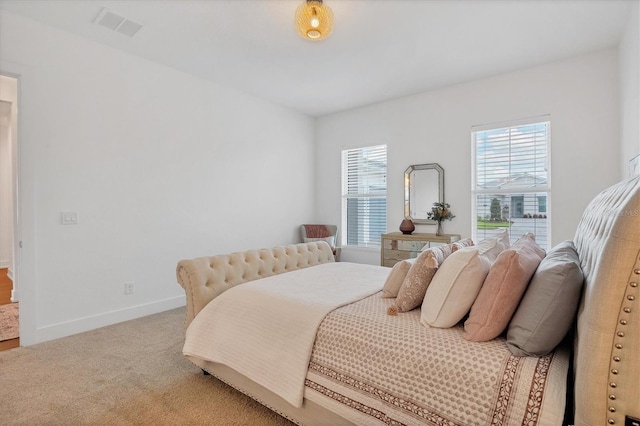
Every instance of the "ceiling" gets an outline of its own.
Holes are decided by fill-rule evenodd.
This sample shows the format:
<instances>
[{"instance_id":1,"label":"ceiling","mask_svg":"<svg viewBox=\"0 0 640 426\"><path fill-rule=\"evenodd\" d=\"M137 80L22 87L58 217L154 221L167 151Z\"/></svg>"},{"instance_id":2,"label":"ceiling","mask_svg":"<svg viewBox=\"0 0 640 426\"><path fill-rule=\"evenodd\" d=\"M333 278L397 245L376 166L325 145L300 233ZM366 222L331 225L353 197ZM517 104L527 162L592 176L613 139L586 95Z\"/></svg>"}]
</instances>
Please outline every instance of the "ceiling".
<instances>
[{"instance_id":1,"label":"ceiling","mask_svg":"<svg viewBox=\"0 0 640 426\"><path fill-rule=\"evenodd\" d=\"M293 26L294 13L301 0L0 0L0 14L5 9L106 45L226 86L231 87L312 116L319 116L385 100L616 46L623 33L633 0L324 0L335 15L335 29L328 39L318 42L305 41L297 35ZM104 7L144 26L133 38L92 23Z\"/></svg>"}]
</instances>

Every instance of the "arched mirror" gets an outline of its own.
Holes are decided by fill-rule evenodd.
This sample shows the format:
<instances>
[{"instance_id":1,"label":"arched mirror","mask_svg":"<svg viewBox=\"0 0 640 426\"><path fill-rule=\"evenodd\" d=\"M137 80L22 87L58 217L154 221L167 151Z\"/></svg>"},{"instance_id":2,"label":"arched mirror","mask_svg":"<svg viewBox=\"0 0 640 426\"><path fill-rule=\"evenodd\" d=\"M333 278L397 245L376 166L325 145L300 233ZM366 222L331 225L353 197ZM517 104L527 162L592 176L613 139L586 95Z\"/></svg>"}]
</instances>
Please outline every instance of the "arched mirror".
<instances>
[{"instance_id":1,"label":"arched mirror","mask_svg":"<svg viewBox=\"0 0 640 426\"><path fill-rule=\"evenodd\" d=\"M431 163L427 164L412 165L407 168L404 174L405 184L405 218L410 219L415 223L420 224L436 224L437 222L427 219L427 213L430 212L434 202L444 202L444 170L438 163Z\"/></svg>"}]
</instances>

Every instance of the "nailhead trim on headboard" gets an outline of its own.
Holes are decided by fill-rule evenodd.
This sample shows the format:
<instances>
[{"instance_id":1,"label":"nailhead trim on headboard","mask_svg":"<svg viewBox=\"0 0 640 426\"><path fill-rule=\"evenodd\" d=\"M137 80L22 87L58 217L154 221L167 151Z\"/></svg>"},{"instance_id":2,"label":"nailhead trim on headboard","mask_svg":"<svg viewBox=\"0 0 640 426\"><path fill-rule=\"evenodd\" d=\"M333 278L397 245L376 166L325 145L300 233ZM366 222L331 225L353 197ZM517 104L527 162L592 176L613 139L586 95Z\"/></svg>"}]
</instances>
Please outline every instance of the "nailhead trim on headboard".
<instances>
[{"instance_id":1,"label":"nailhead trim on headboard","mask_svg":"<svg viewBox=\"0 0 640 426\"><path fill-rule=\"evenodd\" d=\"M636 415L640 412L637 403L640 393L637 383L640 378L640 368L636 360L640 346L640 308L639 304L640 264L640 176L635 176L621 181L598 194L586 207L576 231L574 238L585 280L584 292L577 316L577 331L574 348L574 424L595 425L605 424L624 425L626 415Z\"/></svg>"},{"instance_id":2,"label":"nailhead trim on headboard","mask_svg":"<svg viewBox=\"0 0 640 426\"><path fill-rule=\"evenodd\" d=\"M613 417L625 415L622 413L618 413L616 403L617 395L624 395L624 389L619 389L616 379L621 376L624 372L625 363L638 361L626 359L624 350L625 346L624 341L625 331L631 324L629 323L633 309L638 309L634 305L638 296L638 290L640 278L640 255L639 255L629 280L629 284L626 289L623 303L618 318L618 325L614 345L612 350L613 354L610 363L609 387L610 391L608 396L609 400L608 410L612 414L608 419L608 424L615 425L617 420Z\"/></svg>"}]
</instances>

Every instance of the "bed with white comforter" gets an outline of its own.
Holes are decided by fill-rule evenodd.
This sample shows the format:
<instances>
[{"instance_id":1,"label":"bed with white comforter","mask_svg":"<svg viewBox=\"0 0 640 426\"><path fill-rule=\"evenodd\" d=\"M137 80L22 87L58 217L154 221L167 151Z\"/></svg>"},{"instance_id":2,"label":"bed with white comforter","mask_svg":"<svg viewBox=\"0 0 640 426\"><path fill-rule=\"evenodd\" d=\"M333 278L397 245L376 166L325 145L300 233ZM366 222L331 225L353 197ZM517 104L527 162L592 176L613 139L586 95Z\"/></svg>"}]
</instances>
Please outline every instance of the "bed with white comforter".
<instances>
[{"instance_id":1,"label":"bed with white comforter","mask_svg":"<svg viewBox=\"0 0 640 426\"><path fill-rule=\"evenodd\" d=\"M425 327L420 321L420 308L393 316L386 313L395 300L379 296L390 269L368 265L335 263L330 247L324 241L179 261L177 272L178 282L185 288L187 301L185 355L195 364L298 424L485 425L563 425L568 418L568 424L593 426L624 424L626 416L640 418L640 267L640 176L621 182L602 192L590 203L578 225L574 242L584 280L575 322L575 338L543 356L515 356L506 346L504 335L482 343L465 340L461 324L448 328Z\"/></svg>"}]
</instances>

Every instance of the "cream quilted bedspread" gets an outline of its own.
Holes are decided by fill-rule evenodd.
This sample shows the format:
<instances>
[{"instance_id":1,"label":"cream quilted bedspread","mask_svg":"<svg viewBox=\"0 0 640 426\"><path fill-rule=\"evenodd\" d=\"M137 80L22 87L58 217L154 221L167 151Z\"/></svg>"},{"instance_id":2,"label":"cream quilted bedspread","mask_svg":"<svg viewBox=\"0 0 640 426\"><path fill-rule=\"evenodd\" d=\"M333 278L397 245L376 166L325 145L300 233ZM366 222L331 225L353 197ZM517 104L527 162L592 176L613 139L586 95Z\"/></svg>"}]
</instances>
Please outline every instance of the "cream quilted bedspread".
<instances>
[{"instance_id":1,"label":"cream quilted bedspread","mask_svg":"<svg viewBox=\"0 0 640 426\"><path fill-rule=\"evenodd\" d=\"M419 323L420 309L390 317L386 312L393 299L381 299L377 294L333 311L325 318L318 331L307 375L305 397L314 401L358 424L425 425L562 425L564 408L568 354L561 350L542 358L512 356L503 338L481 343L465 341L461 325L450 329L426 328Z\"/></svg>"},{"instance_id":2,"label":"cream quilted bedspread","mask_svg":"<svg viewBox=\"0 0 640 426\"><path fill-rule=\"evenodd\" d=\"M318 326L327 314L340 306L359 300L381 290L388 273L388 268L350 263L335 263L331 262L253 281L233 287L211 301L196 317L187 329L183 353L188 357L225 364L282 397L296 407L302 406L305 378Z\"/></svg>"}]
</instances>

